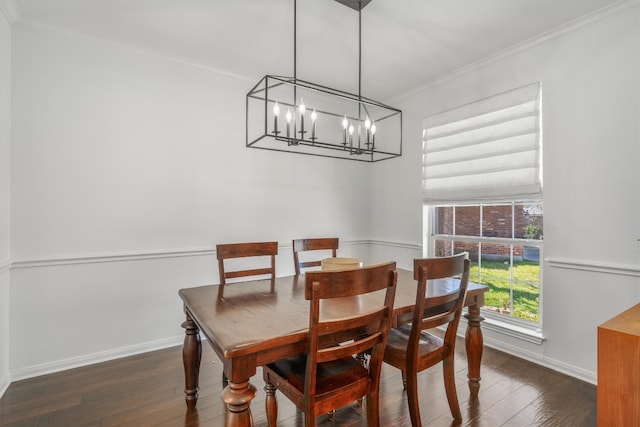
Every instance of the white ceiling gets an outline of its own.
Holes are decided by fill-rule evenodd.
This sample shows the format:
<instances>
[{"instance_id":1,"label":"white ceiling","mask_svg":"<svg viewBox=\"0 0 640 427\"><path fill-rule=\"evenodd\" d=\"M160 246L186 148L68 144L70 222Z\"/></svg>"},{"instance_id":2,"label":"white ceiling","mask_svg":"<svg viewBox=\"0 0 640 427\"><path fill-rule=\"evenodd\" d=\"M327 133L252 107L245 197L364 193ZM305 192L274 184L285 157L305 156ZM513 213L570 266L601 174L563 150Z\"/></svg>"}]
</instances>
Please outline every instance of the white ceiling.
<instances>
[{"instance_id":1,"label":"white ceiling","mask_svg":"<svg viewBox=\"0 0 640 427\"><path fill-rule=\"evenodd\" d=\"M265 74L293 75L293 0L4 0L14 2L19 12L18 23L43 25L128 46L241 76L256 82ZM362 95L383 101L427 83L449 72L620 2L615 0L374 0L362 10ZM332 0L298 0L298 47L297 76L302 79L356 93L358 89L358 12Z\"/></svg>"}]
</instances>

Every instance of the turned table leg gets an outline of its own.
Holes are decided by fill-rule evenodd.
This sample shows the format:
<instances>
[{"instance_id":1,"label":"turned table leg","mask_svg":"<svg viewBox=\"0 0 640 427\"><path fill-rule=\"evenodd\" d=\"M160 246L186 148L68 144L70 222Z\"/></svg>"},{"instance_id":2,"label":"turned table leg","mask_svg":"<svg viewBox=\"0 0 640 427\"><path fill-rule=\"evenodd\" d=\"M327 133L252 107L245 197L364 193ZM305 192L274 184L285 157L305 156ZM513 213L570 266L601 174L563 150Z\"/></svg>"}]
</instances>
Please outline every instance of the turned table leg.
<instances>
[{"instance_id":1,"label":"turned table leg","mask_svg":"<svg viewBox=\"0 0 640 427\"><path fill-rule=\"evenodd\" d=\"M181 325L185 330L185 338L183 344L183 361L185 376L185 399L189 410L194 409L197 403L199 386L199 373L202 348L199 330L191 317L187 312L186 321Z\"/></svg>"},{"instance_id":2,"label":"turned table leg","mask_svg":"<svg viewBox=\"0 0 640 427\"><path fill-rule=\"evenodd\" d=\"M249 427L253 426L252 417L250 409L250 403L256 394L256 388L248 380L240 383L235 383L229 380L228 386L221 392L221 397L227 408L225 427Z\"/></svg>"},{"instance_id":3,"label":"turned table leg","mask_svg":"<svg viewBox=\"0 0 640 427\"><path fill-rule=\"evenodd\" d=\"M480 370L483 348L483 337L480 324L484 319L480 314L480 309L478 305L470 305L468 308L468 313L464 315L468 322L468 325L465 336L465 341L468 364L468 382L472 398L477 398L480 386Z\"/></svg>"}]
</instances>

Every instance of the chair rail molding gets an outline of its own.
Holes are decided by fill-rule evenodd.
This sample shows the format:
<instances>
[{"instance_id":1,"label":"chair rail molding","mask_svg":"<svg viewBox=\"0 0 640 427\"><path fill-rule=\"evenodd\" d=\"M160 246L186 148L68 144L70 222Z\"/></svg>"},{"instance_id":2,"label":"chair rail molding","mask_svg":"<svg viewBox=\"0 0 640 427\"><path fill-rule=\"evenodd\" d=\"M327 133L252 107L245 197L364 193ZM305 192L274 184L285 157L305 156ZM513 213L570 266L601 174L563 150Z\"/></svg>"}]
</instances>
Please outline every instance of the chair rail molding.
<instances>
[{"instance_id":1,"label":"chair rail molding","mask_svg":"<svg viewBox=\"0 0 640 427\"><path fill-rule=\"evenodd\" d=\"M168 258L192 257L199 256L211 256L215 257L216 253L215 248L193 248L191 249L174 249L151 251L139 251L86 255L71 255L47 256L9 260L0 260L0 272L6 269L22 269L42 267L62 266L80 264L89 264L113 262L121 262ZM357 240L341 241L340 246L349 246L370 245L372 241L364 239ZM292 243L290 241L283 243L279 241L278 248L287 251L292 250Z\"/></svg>"},{"instance_id":2,"label":"chair rail molding","mask_svg":"<svg viewBox=\"0 0 640 427\"><path fill-rule=\"evenodd\" d=\"M386 246L391 247L396 247L413 250L422 250L422 244L416 243L398 242L382 240L369 240L368 243L374 245Z\"/></svg>"},{"instance_id":3,"label":"chair rail molding","mask_svg":"<svg viewBox=\"0 0 640 427\"><path fill-rule=\"evenodd\" d=\"M640 277L640 266L627 264L614 263L603 261L597 261L576 259L556 257L545 258L545 260L551 267L587 271L628 276Z\"/></svg>"},{"instance_id":4,"label":"chair rail molding","mask_svg":"<svg viewBox=\"0 0 640 427\"><path fill-rule=\"evenodd\" d=\"M4 272L5 271L10 269L11 263L9 259L0 259L0 273Z\"/></svg>"}]
</instances>

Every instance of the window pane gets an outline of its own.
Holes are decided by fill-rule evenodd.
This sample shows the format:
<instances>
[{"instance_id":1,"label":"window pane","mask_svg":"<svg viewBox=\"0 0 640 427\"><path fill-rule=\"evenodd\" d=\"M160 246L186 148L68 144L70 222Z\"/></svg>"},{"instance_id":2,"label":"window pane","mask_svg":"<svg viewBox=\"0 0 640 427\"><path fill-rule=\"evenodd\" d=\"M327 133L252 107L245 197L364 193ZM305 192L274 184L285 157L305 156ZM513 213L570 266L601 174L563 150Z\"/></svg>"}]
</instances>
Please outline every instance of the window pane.
<instances>
[{"instance_id":1,"label":"window pane","mask_svg":"<svg viewBox=\"0 0 640 427\"><path fill-rule=\"evenodd\" d=\"M507 315L511 315L511 294L510 283L508 280L504 280L491 276L482 276L480 283L489 286L490 291L485 294L485 306L484 308L494 312Z\"/></svg>"},{"instance_id":2,"label":"window pane","mask_svg":"<svg viewBox=\"0 0 640 427\"><path fill-rule=\"evenodd\" d=\"M481 243L481 254L483 260L492 261L503 262L509 263L511 256L511 250L512 246L503 244L491 243Z\"/></svg>"},{"instance_id":3,"label":"window pane","mask_svg":"<svg viewBox=\"0 0 640 427\"><path fill-rule=\"evenodd\" d=\"M435 251L435 256L438 257L451 256L453 253L453 246L454 242L447 240L435 240L434 245Z\"/></svg>"},{"instance_id":4,"label":"window pane","mask_svg":"<svg viewBox=\"0 0 640 427\"><path fill-rule=\"evenodd\" d=\"M453 207L435 207L434 230L434 234L442 234L453 235Z\"/></svg>"},{"instance_id":5,"label":"window pane","mask_svg":"<svg viewBox=\"0 0 640 427\"><path fill-rule=\"evenodd\" d=\"M513 292L513 315L516 317L535 322L539 322L539 283L533 284L527 283L515 282Z\"/></svg>"},{"instance_id":6,"label":"window pane","mask_svg":"<svg viewBox=\"0 0 640 427\"><path fill-rule=\"evenodd\" d=\"M516 232L516 237L535 240L543 240L543 210L541 204L524 204L516 206L516 212L520 213L516 218L516 226L517 230L521 230L521 233Z\"/></svg>"},{"instance_id":7,"label":"window pane","mask_svg":"<svg viewBox=\"0 0 640 427\"><path fill-rule=\"evenodd\" d=\"M466 206L462 207L455 207L455 235L462 236L460 235L471 236L480 236L480 206Z\"/></svg>"},{"instance_id":8,"label":"window pane","mask_svg":"<svg viewBox=\"0 0 640 427\"><path fill-rule=\"evenodd\" d=\"M482 208L482 232L484 237L488 237L513 238L513 226L512 222L513 218L511 205L484 205Z\"/></svg>"}]
</instances>

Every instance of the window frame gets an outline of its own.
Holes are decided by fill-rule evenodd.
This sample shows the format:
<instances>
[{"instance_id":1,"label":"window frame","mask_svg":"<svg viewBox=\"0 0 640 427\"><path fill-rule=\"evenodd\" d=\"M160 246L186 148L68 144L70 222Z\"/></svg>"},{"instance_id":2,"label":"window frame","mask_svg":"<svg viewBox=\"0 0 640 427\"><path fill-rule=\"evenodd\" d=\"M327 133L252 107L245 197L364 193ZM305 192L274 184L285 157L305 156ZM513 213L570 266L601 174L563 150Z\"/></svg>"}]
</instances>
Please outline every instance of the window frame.
<instances>
[{"instance_id":1,"label":"window frame","mask_svg":"<svg viewBox=\"0 0 640 427\"><path fill-rule=\"evenodd\" d=\"M538 247L540 251L539 289L539 322L529 321L511 315L507 316L481 307L481 313L485 320L484 324L486 329L492 330L530 342L540 344L544 341L543 328L543 255L544 247L543 240L535 240L520 238L489 237L479 236L459 236L447 234L435 234L434 225L435 211L436 207L452 207L479 206L481 213L483 206L528 204L529 203L544 203L540 200L524 201L473 202L461 203L433 204L423 203L423 257L436 257L435 244L436 240L459 241L475 243L486 243L512 245L524 245ZM513 254L510 254L510 265L513 266ZM479 220L482 226L482 214Z\"/></svg>"}]
</instances>

